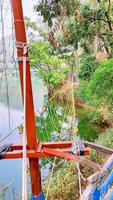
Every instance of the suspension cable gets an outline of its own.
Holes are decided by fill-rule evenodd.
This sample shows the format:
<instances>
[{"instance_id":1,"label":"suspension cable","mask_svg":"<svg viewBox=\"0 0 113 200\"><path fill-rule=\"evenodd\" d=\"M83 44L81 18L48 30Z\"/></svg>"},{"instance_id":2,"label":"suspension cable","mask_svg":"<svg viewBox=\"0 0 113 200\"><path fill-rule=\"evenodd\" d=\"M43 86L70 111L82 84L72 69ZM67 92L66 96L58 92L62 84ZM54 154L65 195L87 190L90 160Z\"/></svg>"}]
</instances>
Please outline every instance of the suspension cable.
<instances>
[{"instance_id":1,"label":"suspension cable","mask_svg":"<svg viewBox=\"0 0 113 200\"><path fill-rule=\"evenodd\" d=\"M27 51L28 47L27 49L27 44L22 44L23 46L23 91L24 103L23 107L24 115L24 119L23 134L23 161L22 165L23 163L22 170L22 200L27 200L27 157L26 152L27 154L26 143L26 82L27 84L26 79L26 60L27 62L26 57Z\"/></svg>"},{"instance_id":2,"label":"suspension cable","mask_svg":"<svg viewBox=\"0 0 113 200\"><path fill-rule=\"evenodd\" d=\"M0 140L0 144L5 140L11 135L13 134L13 132L17 130L21 125L21 124L12 130L4 137Z\"/></svg>"}]
</instances>

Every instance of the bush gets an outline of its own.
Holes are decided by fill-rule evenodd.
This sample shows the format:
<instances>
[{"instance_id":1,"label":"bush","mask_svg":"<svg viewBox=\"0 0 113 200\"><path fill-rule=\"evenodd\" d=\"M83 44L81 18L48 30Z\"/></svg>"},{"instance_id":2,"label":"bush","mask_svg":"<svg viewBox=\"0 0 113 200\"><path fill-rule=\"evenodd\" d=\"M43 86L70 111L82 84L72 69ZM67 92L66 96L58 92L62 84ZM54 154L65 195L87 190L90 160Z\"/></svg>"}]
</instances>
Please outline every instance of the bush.
<instances>
[{"instance_id":1,"label":"bush","mask_svg":"<svg viewBox=\"0 0 113 200\"><path fill-rule=\"evenodd\" d=\"M91 78L93 74L97 68L98 66L98 62L95 57L94 55L90 54L88 55L83 55L80 61L79 77L81 80L85 80L89 81Z\"/></svg>"},{"instance_id":2,"label":"bush","mask_svg":"<svg viewBox=\"0 0 113 200\"><path fill-rule=\"evenodd\" d=\"M39 42L33 41L31 41L30 46L30 50L31 66L36 68L39 76L41 77L44 83L48 88L48 89L52 91L58 87L59 87L59 85L63 83L64 79L69 75L71 70L71 66L68 63L66 59L67 58L60 58L59 56L55 55L54 56L54 51L52 46L47 42L43 41L37 41Z\"/></svg>"},{"instance_id":3,"label":"bush","mask_svg":"<svg viewBox=\"0 0 113 200\"><path fill-rule=\"evenodd\" d=\"M87 99L86 90L88 83L87 81L80 81L80 82L79 86L76 90L77 95L83 100L86 100Z\"/></svg>"},{"instance_id":4,"label":"bush","mask_svg":"<svg viewBox=\"0 0 113 200\"><path fill-rule=\"evenodd\" d=\"M99 137L96 141L96 143L102 145L106 147L110 147L109 148L111 147L112 149L113 145L113 129L107 129L109 130L105 130L107 131L99 135Z\"/></svg>"},{"instance_id":5,"label":"bush","mask_svg":"<svg viewBox=\"0 0 113 200\"><path fill-rule=\"evenodd\" d=\"M95 99L104 103L107 103L108 107L109 105L113 105L113 87L112 89L113 85L113 59L109 59L109 60L102 62L99 67L95 72L90 82L89 83L87 90L88 92L88 98Z\"/></svg>"},{"instance_id":6,"label":"bush","mask_svg":"<svg viewBox=\"0 0 113 200\"><path fill-rule=\"evenodd\" d=\"M90 122L96 124L101 125L103 119L102 118L102 114L98 111L92 109L89 113L89 118Z\"/></svg>"},{"instance_id":7,"label":"bush","mask_svg":"<svg viewBox=\"0 0 113 200\"><path fill-rule=\"evenodd\" d=\"M54 173L53 177L52 177L50 186L49 190L49 194L47 200L66 200L71 199L69 200L74 200L78 199L79 196L78 191L79 193L78 187L78 183L77 170L75 162L70 161L72 162L67 161L63 166L63 167L55 172ZM46 194L48 186L48 183L46 183L46 185L44 187L45 194Z\"/></svg>"},{"instance_id":8,"label":"bush","mask_svg":"<svg viewBox=\"0 0 113 200\"><path fill-rule=\"evenodd\" d=\"M113 129L109 129L107 130L105 131L107 132L103 132L103 133L99 135L98 139L96 139L95 143L106 147L111 148L113 147ZM103 163L104 159L105 159L106 162L108 155L106 155L102 153L98 152L94 150L91 150L91 157L90 157L93 161L101 163Z\"/></svg>"}]
</instances>

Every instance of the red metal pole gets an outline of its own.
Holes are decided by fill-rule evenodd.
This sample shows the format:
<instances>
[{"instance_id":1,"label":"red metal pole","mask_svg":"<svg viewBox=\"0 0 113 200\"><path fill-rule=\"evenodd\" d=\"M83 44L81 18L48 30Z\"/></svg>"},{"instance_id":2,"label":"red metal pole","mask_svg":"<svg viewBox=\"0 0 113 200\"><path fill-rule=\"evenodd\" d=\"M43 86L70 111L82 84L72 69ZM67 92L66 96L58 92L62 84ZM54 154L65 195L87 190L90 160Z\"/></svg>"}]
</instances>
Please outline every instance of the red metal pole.
<instances>
[{"instance_id":1,"label":"red metal pole","mask_svg":"<svg viewBox=\"0 0 113 200\"><path fill-rule=\"evenodd\" d=\"M27 63L26 76L27 81L26 88L26 111L26 127L27 143L28 149L33 150L37 149L36 148L37 143L36 136L36 132L35 119L34 110L33 99L31 81L30 70L30 66L29 62L25 62ZM22 4L21 0L11 0L12 4L12 8L14 17L14 25L15 29L16 41L19 42L26 43L26 36L24 19L23 15ZM41 177L39 167L39 163L38 159L31 158L29 159L30 171L31 181L32 193L35 197L36 196L40 195L42 191L41 182ZM18 62L19 66L20 79L22 94L23 97L23 62L21 61L22 62ZM23 49L19 48L17 48L17 53L18 57L23 57ZM29 57L28 52L26 56Z\"/></svg>"}]
</instances>

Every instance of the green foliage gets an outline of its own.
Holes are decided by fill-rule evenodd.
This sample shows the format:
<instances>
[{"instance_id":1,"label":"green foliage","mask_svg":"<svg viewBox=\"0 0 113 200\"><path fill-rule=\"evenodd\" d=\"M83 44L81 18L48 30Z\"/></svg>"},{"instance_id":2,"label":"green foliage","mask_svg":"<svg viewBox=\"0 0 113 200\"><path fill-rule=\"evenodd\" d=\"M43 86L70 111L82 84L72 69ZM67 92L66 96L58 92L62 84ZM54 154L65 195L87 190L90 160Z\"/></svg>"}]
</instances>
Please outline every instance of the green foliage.
<instances>
[{"instance_id":1,"label":"green foliage","mask_svg":"<svg viewBox=\"0 0 113 200\"><path fill-rule=\"evenodd\" d=\"M80 84L78 88L77 89L77 93L81 99L85 101L94 106L98 106L100 107L103 105L107 105L107 107L111 109L111 108L113 104L113 88L112 90L113 82L113 59L109 59L109 60L102 62L96 70L89 81L83 81L85 80L80 81Z\"/></svg>"},{"instance_id":2,"label":"green foliage","mask_svg":"<svg viewBox=\"0 0 113 200\"><path fill-rule=\"evenodd\" d=\"M59 110L59 106L58 103L52 102L51 101L43 113L42 116L36 117L37 136L41 141L49 141L53 138L50 136L54 135L54 141L55 139L56 138L61 137L60 132L62 135L63 133L63 127L61 130L62 124L63 122L67 123L67 119L66 116L68 116L69 108L65 108L65 106L64 104L62 108L62 112L61 116L57 111ZM98 125L100 125L101 117L100 113L98 112L87 109L77 109L76 107L76 115L77 117L80 121L78 127L78 132L81 138L85 139L83 140L93 141L97 138L99 133L99 129ZM68 135L70 132L68 128L68 134L64 136L68 138ZM61 132L62 129L62 133Z\"/></svg>"},{"instance_id":3,"label":"green foliage","mask_svg":"<svg viewBox=\"0 0 113 200\"><path fill-rule=\"evenodd\" d=\"M64 40L67 45L69 44L73 45L75 49L78 49L79 33L78 30L78 25L77 21L74 16L70 16L69 19L68 18L64 25Z\"/></svg>"},{"instance_id":4,"label":"green foliage","mask_svg":"<svg viewBox=\"0 0 113 200\"><path fill-rule=\"evenodd\" d=\"M113 103L113 88L112 90L113 82L113 59L109 59L109 60L102 62L99 67L95 72L90 82L89 81L88 90L88 94L89 98L94 98L99 99L103 102L106 102L110 107Z\"/></svg>"},{"instance_id":5,"label":"green foliage","mask_svg":"<svg viewBox=\"0 0 113 200\"><path fill-rule=\"evenodd\" d=\"M89 118L90 122L96 124L101 125L103 119L102 118L102 114L98 111L92 109L89 113Z\"/></svg>"},{"instance_id":6,"label":"green foliage","mask_svg":"<svg viewBox=\"0 0 113 200\"><path fill-rule=\"evenodd\" d=\"M38 66L40 68L44 66L42 65L48 64L48 61L50 57L51 57L53 53L53 49L51 45L47 42L42 41L36 42L38 41L31 41L30 43L30 47L29 52L30 50L31 65L32 67L36 67Z\"/></svg>"},{"instance_id":7,"label":"green foliage","mask_svg":"<svg viewBox=\"0 0 113 200\"><path fill-rule=\"evenodd\" d=\"M113 32L113 1L104 0L102 1L98 1L92 0L84 1L84 3L77 0L70 0L72 1L62 0L46 1L46 3L42 0L40 0L37 4L35 8L36 11L40 12L43 17L45 22L46 22L46 20L51 27L53 23L52 18L56 18L60 24L62 25L56 28L59 29L64 33L64 37L67 43L73 45L76 49L79 45L80 43L81 47L83 47L85 52L92 52L92 46L96 35L97 36L98 36L100 44L100 50L102 50L104 46L109 56L112 56L113 52L113 36L112 38ZM67 26L64 26L65 23L67 23ZM70 24L69 22L70 19Z\"/></svg>"},{"instance_id":8,"label":"green foliage","mask_svg":"<svg viewBox=\"0 0 113 200\"><path fill-rule=\"evenodd\" d=\"M99 135L98 139L96 139L95 143L106 147L111 148L113 147L113 129L109 129L107 130L105 131L107 132L103 132L103 133ZM96 162L100 162L99 163L103 162L103 158L107 159L105 155L106 154L98 153L97 151L93 150L91 152L91 159Z\"/></svg>"},{"instance_id":9,"label":"green foliage","mask_svg":"<svg viewBox=\"0 0 113 200\"><path fill-rule=\"evenodd\" d=\"M31 20L29 17L25 17L26 28L28 29L29 27L36 31L37 31L37 26L36 22L32 21Z\"/></svg>"},{"instance_id":10,"label":"green foliage","mask_svg":"<svg viewBox=\"0 0 113 200\"><path fill-rule=\"evenodd\" d=\"M98 125L101 119L101 117L99 113L95 111L95 112L89 109L82 108L80 109L81 108L76 108L76 115L77 117L80 121L78 127L78 132L81 138L83 138L85 140L89 141L93 141L97 138L99 133L99 129Z\"/></svg>"},{"instance_id":11,"label":"green foliage","mask_svg":"<svg viewBox=\"0 0 113 200\"><path fill-rule=\"evenodd\" d=\"M49 200L49 199L53 200L57 199L62 200L68 200L66 199L73 200L78 199L79 193L78 185L77 168L75 164L75 162L69 162L69 161L64 165L63 164L62 169L57 169L57 172L54 172L54 176L52 178L51 183L49 189L49 194L47 199ZM46 194L48 186L48 182L44 187L45 194Z\"/></svg>"},{"instance_id":12,"label":"green foliage","mask_svg":"<svg viewBox=\"0 0 113 200\"><path fill-rule=\"evenodd\" d=\"M60 137L61 129L63 121L65 121L66 120L64 115L64 111L63 109L60 115L59 112L57 112L59 109L60 108L58 104L55 103L57 102L52 102L48 104L43 112L41 116L38 117L37 115L36 120L37 136L38 140L39 139L42 141L48 141L52 140L52 137L54 137L54 140L59 137Z\"/></svg>"},{"instance_id":13,"label":"green foliage","mask_svg":"<svg viewBox=\"0 0 113 200\"><path fill-rule=\"evenodd\" d=\"M84 101L88 101L87 93L87 89L89 82L87 81L81 80L83 81L79 81L79 86L76 90L76 92L80 99Z\"/></svg>"},{"instance_id":14,"label":"green foliage","mask_svg":"<svg viewBox=\"0 0 113 200\"><path fill-rule=\"evenodd\" d=\"M70 16L70 14L71 14L73 10L74 13L74 11L77 7L80 4L78 0L73 0L69 1L65 0L55 0L51 1L47 0L46 3L42 0L40 0L35 7L35 11L38 12L40 12L43 17L44 21L44 22L48 22L48 25L51 26L52 26L53 22L52 19L58 17L58 20L63 8L65 9L67 15Z\"/></svg>"},{"instance_id":15,"label":"green foliage","mask_svg":"<svg viewBox=\"0 0 113 200\"><path fill-rule=\"evenodd\" d=\"M71 68L67 63L66 65L66 59L58 57L57 55L54 55L54 52L52 46L47 42L42 41L38 42L36 42L32 41L30 44L30 52L31 64L32 66L37 68L39 74L43 80L43 81L49 88L50 89L56 88L59 84L61 84L64 79L68 74L70 72Z\"/></svg>"},{"instance_id":16,"label":"green foliage","mask_svg":"<svg viewBox=\"0 0 113 200\"><path fill-rule=\"evenodd\" d=\"M52 20L56 15L60 15L60 5L58 4L59 0L53 0L52 2L48 0L46 2L46 3L42 0L40 0L36 6L35 5L35 10L38 12L40 12L44 19L44 22L48 21L48 25L51 26L52 26Z\"/></svg>"},{"instance_id":17,"label":"green foliage","mask_svg":"<svg viewBox=\"0 0 113 200\"><path fill-rule=\"evenodd\" d=\"M107 131L102 134L100 134L98 140L97 138L96 143L102 145L106 147L110 147L109 148L111 147L112 149L113 145L113 129L108 129Z\"/></svg>"},{"instance_id":18,"label":"green foliage","mask_svg":"<svg viewBox=\"0 0 113 200\"><path fill-rule=\"evenodd\" d=\"M28 31L30 27L31 30L30 31L33 39L33 35L34 31L37 31L40 35L41 36L45 39L47 37L47 33L44 31L46 30L44 30L39 26L38 26L37 22L33 21L28 17L25 16L25 20L26 28Z\"/></svg>"},{"instance_id":19,"label":"green foliage","mask_svg":"<svg viewBox=\"0 0 113 200\"><path fill-rule=\"evenodd\" d=\"M86 80L88 81L90 80L98 65L98 63L94 55L92 55L86 54L82 56L80 62L79 74L79 78L82 80Z\"/></svg>"}]
</instances>

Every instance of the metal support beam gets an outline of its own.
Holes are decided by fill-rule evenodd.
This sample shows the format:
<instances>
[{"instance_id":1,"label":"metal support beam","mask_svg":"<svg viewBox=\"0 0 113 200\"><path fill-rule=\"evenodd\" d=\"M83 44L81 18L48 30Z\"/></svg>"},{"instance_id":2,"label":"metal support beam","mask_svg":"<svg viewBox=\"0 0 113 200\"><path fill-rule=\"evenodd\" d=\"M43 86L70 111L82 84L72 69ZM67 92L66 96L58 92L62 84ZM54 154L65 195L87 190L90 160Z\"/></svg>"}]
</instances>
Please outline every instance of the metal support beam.
<instances>
[{"instance_id":1,"label":"metal support beam","mask_svg":"<svg viewBox=\"0 0 113 200\"><path fill-rule=\"evenodd\" d=\"M64 158L74 160L78 158L80 156L89 156L89 150L88 148L84 148L84 152L83 150L82 155L81 155L79 150L75 156L75 153L71 150L70 149L72 145L72 142L65 141L63 142L49 142L43 143L41 142L37 143L37 147L38 146L35 150L29 150L27 145L27 148L26 146L27 152L27 158L37 158L50 157L55 156ZM22 152L23 146L21 145L10 145L10 149L4 154L3 159L15 159L22 158Z\"/></svg>"},{"instance_id":2,"label":"metal support beam","mask_svg":"<svg viewBox=\"0 0 113 200\"><path fill-rule=\"evenodd\" d=\"M29 61L27 61L26 64L26 78L27 82L26 87L26 110L26 132L28 149L33 150L35 150L37 144L36 137L36 130L35 123L34 108L33 103L32 88L31 84L30 67ZM25 44L27 43L26 36L24 20L23 13L22 5L22 1L20 0L11 0L12 5L12 9L14 18L14 25L15 29L16 41L23 44L24 42ZM41 177L39 167L38 159L30 158L29 161L30 170L31 182L32 192L33 196L37 196L41 194L42 190L41 183ZM21 85L22 95L23 97L23 62L18 62L19 66L20 79ZM23 57L23 49L17 47L17 53L18 57ZM26 56L28 59L29 57L29 55L27 51ZM24 100L23 98L23 102L24 104Z\"/></svg>"}]
</instances>

